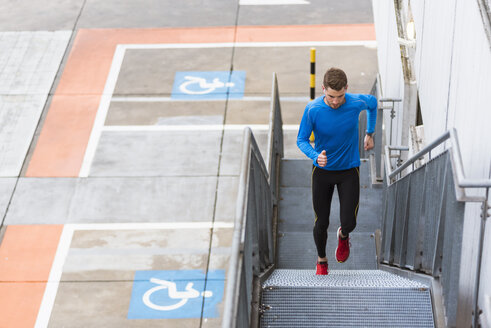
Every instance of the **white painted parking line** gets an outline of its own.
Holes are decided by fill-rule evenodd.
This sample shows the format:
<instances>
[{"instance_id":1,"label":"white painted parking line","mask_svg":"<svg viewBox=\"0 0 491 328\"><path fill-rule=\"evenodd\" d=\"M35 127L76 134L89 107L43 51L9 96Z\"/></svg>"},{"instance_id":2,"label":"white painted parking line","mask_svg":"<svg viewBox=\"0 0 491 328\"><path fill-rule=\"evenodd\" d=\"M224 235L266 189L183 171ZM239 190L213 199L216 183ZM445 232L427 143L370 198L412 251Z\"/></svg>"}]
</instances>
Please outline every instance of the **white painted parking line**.
<instances>
[{"instance_id":1,"label":"white painted parking line","mask_svg":"<svg viewBox=\"0 0 491 328\"><path fill-rule=\"evenodd\" d=\"M313 41L291 42L253 42L219 43L190 43L168 44L131 44L119 45L127 49L171 49L194 48L228 48L235 47L239 48L256 47L302 47L325 46L357 46L376 47L377 42L374 40L355 40L351 41Z\"/></svg>"},{"instance_id":2,"label":"white painted parking line","mask_svg":"<svg viewBox=\"0 0 491 328\"><path fill-rule=\"evenodd\" d=\"M79 177L88 177L90 173L90 169L94 158L101 134L104 129L104 124L117 80L126 49L174 49L197 48L219 48L242 47L291 47L306 46L310 47L315 46L357 46L376 47L376 41L335 41L333 42L253 42L231 43L193 43L171 44L121 44L117 46L109 74L106 83L89 140L82 165L79 173Z\"/></svg>"},{"instance_id":3,"label":"white painted parking line","mask_svg":"<svg viewBox=\"0 0 491 328\"><path fill-rule=\"evenodd\" d=\"M154 97L150 96L146 97L124 97L118 96L120 97L113 97L110 102L188 102L194 100L186 99L173 99L170 97ZM308 102L310 99L307 97L280 97L280 100L286 102ZM261 97L242 97L239 101L261 101L270 102L272 97ZM219 101L223 102L223 100L209 99L199 99L199 101Z\"/></svg>"},{"instance_id":4,"label":"white painted parking line","mask_svg":"<svg viewBox=\"0 0 491 328\"><path fill-rule=\"evenodd\" d=\"M125 53L125 48L118 45L115 52L112 63L98 109L85 154L79 174L80 177L88 177L93 160L100 137L102 129L104 125L111 100Z\"/></svg>"},{"instance_id":5,"label":"white painted parking line","mask_svg":"<svg viewBox=\"0 0 491 328\"><path fill-rule=\"evenodd\" d=\"M310 2L305 0L240 0L239 4L242 5L257 5L255 6L264 5L293 5L306 4L310 4Z\"/></svg>"},{"instance_id":6,"label":"white painted parking line","mask_svg":"<svg viewBox=\"0 0 491 328\"><path fill-rule=\"evenodd\" d=\"M157 131L210 131L233 130L241 131L245 128L248 127L254 130L269 130L269 124L251 124L247 125L237 124L228 124L226 125L156 125L118 126L105 126L101 131L108 132L129 132L144 131L148 132ZM283 130L288 131L294 130L298 130L299 125L283 125Z\"/></svg>"},{"instance_id":7,"label":"white painted parking line","mask_svg":"<svg viewBox=\"0 0 491 328\"><path fill-rule=\"evenodd\" d=\"M48 327L49 320L51 315L63 269L64 264L66 259L73 236L74 228L69 225L64 225L54 260L51 268L50 273L39 311L36 321L35 328L43 328Z\"/></svg>"},{"instance_id":8,"label":"white painted parking line","mask_svg":"<svg viewBox=\"0 0 491 328\"><path fill-rule=\"evenodd\" d=\"M165 230L188 229L215 229L226 228L231 229L235 226L233 222L209 222L173 222L151 223L127 223L105 224L68 224L64 225L56 253L50 273L45 291L38 314L36 321L35 328L44 328L48 327L49 320L51 315L66 259L68 254L73 237L75 231L94 231L109 230L113 231L120 230Z\"/></svg>"}]
</instances>

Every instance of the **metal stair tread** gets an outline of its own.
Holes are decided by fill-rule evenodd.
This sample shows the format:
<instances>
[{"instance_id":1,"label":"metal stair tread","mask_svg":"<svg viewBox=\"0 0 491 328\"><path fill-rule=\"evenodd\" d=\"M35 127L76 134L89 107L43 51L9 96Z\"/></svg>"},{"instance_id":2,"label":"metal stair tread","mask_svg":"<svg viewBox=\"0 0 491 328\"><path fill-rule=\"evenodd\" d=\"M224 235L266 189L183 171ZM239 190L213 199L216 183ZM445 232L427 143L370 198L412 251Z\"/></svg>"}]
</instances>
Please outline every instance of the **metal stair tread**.
<instances>
[{"instance_id":1,"label":"metal stair tread","mask_svg":"<svg viewBox=\"0 0 491 328\"><path fill-rule=\"evenodd\" d=\"M331 270L327 276L319 276L315 275L315 270L276 269L261 286L265 289L269 287L300 287L317 288L321 287L332 288L401 288L424 289L430 288L428 286L416 281L410 280L388 272L380 270Z\"/></svg>"}]
</instances>

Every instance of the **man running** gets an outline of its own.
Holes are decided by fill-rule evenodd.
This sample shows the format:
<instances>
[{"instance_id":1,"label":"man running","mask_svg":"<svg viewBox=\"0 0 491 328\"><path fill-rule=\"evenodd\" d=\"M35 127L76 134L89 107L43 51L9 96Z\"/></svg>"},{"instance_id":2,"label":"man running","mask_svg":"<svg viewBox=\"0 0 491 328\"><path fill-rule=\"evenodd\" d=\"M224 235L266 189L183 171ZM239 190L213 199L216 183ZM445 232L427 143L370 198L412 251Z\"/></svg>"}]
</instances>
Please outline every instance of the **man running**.
<instances>
[{"instance_id":1,"label":"man running","mask_svg":"<svg viewBox=\"0 0 491 328\"><path fill-rule=\"evenodd\" d=\"M364 140L364 149L368 150L374 148L373 133L375 128L377 112L377 101L375 97L370 95L354 94L347 93L348 84L345 72L338 68L331 68L325 73L322 88L324 95L313 100L307 104L301 121L297 139L297 145L303 153L313 160L312 181L312 197L315 220L313 234L318 256L316 271L316 275L327 275L329 271L326 254L327 232L329 221L331 203L335 185L337 187L340 204L340 226L337 231L338 245L335 252L336 260L341 263L348 259L350 252L349 233L355 229L359 202L359 172L360 160L358 138L358 119L361 111L367 110L367 128ZM315 139L315 148L308 142L313 131Z\"/></svg>"}]
</instances>

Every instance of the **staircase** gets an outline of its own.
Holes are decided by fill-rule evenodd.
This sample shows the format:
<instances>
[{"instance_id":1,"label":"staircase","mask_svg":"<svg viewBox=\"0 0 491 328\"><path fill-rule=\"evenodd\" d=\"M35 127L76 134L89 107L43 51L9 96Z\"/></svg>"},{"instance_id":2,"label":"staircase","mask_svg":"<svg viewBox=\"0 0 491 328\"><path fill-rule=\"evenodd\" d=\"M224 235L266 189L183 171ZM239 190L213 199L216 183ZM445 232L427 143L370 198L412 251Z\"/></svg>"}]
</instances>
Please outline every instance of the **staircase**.
<instances>
[{"instance_id":1,"label":"staircase","mask_svg":"<svg viewBox=\"0 0 491 328\"><path fill-rule=\"evenodd\" d=\"M375 231L381 227L383 200L383 189L371 188L369 162L363 160L360 168L361 184L360 203L357 226L354 232L350 234L352 247L350 257L345 263L339 263L335 260L334 253L337 244L336 231L339 225L339 203L336 192L333 198L331 209L331 222L328 232L327 254L330 272L328 276L315 276L315 267L317 256L312 236L313 218L310 185L312 165L310 160L283 159L281 163L278 227L277 268L262 285L261 327L435 327L429 287L425 285L382 270L378 270L375 241Z\"/></svg>"}]
</instances>

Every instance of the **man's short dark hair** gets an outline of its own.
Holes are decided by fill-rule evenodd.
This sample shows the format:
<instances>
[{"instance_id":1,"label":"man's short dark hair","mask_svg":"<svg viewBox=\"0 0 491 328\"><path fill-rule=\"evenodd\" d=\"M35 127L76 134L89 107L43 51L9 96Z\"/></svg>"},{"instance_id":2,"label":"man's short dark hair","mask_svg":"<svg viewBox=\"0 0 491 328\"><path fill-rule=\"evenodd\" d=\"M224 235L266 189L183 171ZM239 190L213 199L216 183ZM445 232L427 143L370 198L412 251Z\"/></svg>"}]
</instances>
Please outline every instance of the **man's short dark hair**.
<instances>
[{"instance_id":1,"label":"man's short dark hair","mask_svg":"<svg viewBox=\"0 0 491 328\"><path fill-rule=\"evenodd\" d=\"M324 77L323 84L326 89L330 88L334 90L339 91L347 87L347 77L344 71L338 68L331 68L325 73Z\"/></svg>"}]
</instances>

